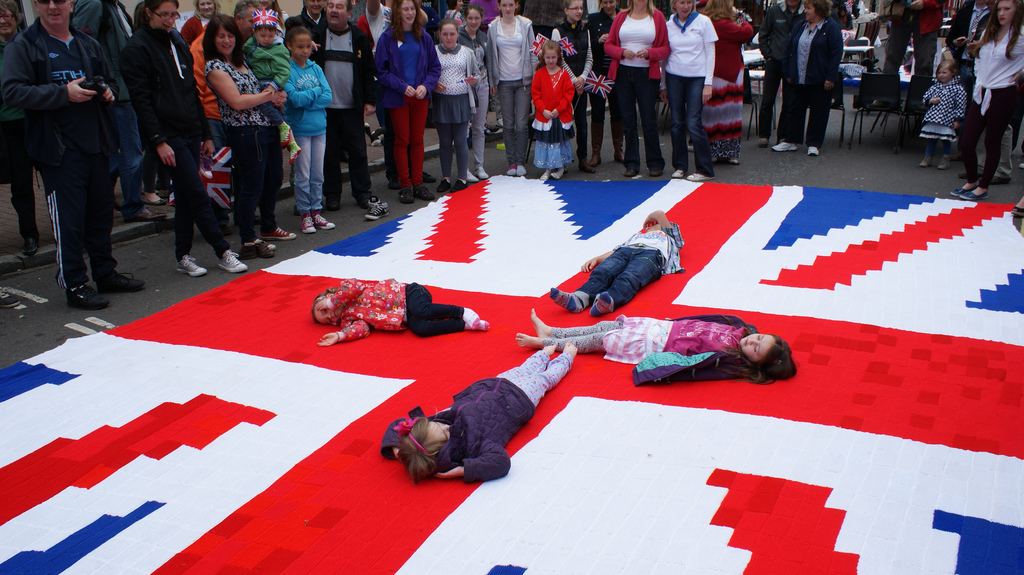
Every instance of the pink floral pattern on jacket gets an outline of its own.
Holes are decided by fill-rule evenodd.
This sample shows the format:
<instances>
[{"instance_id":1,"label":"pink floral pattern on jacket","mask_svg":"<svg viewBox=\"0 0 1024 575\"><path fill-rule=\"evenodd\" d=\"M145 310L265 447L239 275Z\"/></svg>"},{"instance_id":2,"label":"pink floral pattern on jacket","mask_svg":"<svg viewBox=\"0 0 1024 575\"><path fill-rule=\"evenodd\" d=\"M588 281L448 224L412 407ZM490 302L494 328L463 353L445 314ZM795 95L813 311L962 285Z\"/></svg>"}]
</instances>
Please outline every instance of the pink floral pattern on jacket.
<instances>
[{"instance_id":1,"label":"pink floral pattern on jacket","mask_svg":"<svg viewBox=\"0 0 1024 575\"><path fill-rule=\"evenodd\" d=\"M338 291L331 295L330 300L333 306L344 310L339 322L341 342L364 338L368 336L371 328L390 331L398 331L406 329L405 318L406 311L405 284L393 279L378 281L367 281L355 279L343 279Z\"/></svg>"}]
</instances>

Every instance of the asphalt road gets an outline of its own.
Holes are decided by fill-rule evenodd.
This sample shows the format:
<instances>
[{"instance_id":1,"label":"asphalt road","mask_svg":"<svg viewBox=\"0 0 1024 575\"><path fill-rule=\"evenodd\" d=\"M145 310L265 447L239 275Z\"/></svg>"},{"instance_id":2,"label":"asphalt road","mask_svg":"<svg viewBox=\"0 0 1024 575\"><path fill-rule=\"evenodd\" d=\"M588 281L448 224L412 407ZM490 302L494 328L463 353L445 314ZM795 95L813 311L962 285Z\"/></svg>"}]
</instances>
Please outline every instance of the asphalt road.
<instances>
[{"instance_id":1,"label":"asphalt road","mask_svg":"<svg viewBox=\"0 0 1024 575\"><path fill-rule=\"evenodd\" d=\"M94 312L69 309L54 279L55 265L34 268L0 277L0 286L33 295L21 297L24 309L0 309L0 369L53 348L88 331L102 331L153 314L183 300L226 283L237 276L219 270L212 252L197 233L193 255L211 272L197 279L175 272L173 231L167 231L115 245L114 252L120 270L147 281L146 289L134 294L112 294L109 308ZM838 148L840 117L833 111L825 145L819 158L805 156L805 151L778 153L756 147L756 137L744 140L740 166L716 165L716 183L763 185L794 185L864 190L948 198L949 191L962 184L956 176L964 167L956 161L948 171L918 168L924 150L924 141L910 136L900 153L894 156L896 121L893 117L883 137L878 129L870 135L865 128L863 144ZM417 209L423 202L403 206L397 200L397 192L387 190L382 172L372 175L376 193L390 203L391 215L375 223L366 221L351 199L344 198L342 211L324 214L339 226L334 230L299 236L296 241L278 242L278 257L270 260L248 260L250 270L260 269L361 232ZM610 143L606 136L604 162L593 175L581 174L573 167L564 179L613 182L622 181L622 166L611 162ZM1019 153L1013 156L1014 180L1008 185L992 186L988 202L1013 203L1024 193L1024 171L1016 168L1021 159ZM491 175L503 174L507 169L503 151L493 149L498 142L488 143L485 167ZM287 230L298 232L298 219L291 215L292 199L278 201L277 222ZM668 162L671 157L671 144L667 131L662 137L662 151ZM438 160L427 158L426 169L436 176L440 174ZM848 136L853 113L848 111L846 131ZM661 179L667 180L673 169L668 165ZM530 177L539 177L540 170L530 167ZM228 238L237 251L238 236ZM111 359L111 368L116 368L116 358ZM748 119L744 116L744 138Z\"/></svg>"}]
</instances>

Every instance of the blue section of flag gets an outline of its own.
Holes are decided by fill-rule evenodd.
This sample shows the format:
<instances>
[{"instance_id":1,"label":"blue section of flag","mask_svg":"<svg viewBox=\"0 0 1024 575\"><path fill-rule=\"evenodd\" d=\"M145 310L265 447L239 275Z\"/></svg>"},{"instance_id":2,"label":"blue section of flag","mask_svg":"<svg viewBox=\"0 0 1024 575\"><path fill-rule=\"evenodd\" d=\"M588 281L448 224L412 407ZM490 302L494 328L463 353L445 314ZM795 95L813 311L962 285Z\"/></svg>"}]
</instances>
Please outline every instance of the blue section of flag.
<instances>
[{"instance_id":1,"label":"blue section of flag","mask_svg":"<svg viewBox=\"0 0 1024 575\"><path fill-rule=\"evenodd\" d=\"M60 385L79 376L50 368L42 364L31 365L24 362L20 362L0 371L0 403L45 384Z\"/></svg>"},{"instance_id":2,"label":"blue section of flag","mask_svg":"<svg viewBox=\"0 0 1024 575\"><path fill-rule=\"evenodd\" d=\"M370 257L375 250L379 249L387 243L389 236L393 234L398 230L400 225L408 216L404 216L395 220L378 225L373 228L346 239L314 250L320 253L342 256L363 257Z\"/></svg>"},{"instance_id":3,"label":"blue section of flag","mask_svg":"<svg viewBox=\"0 0 1024 575\"><path fill-rule=\"evenodd\" d=\"M31 573L37 575L61 573L103 544L165 504L160 502L148 501L124 517L105 515L61 541L46 551L29 551L21 552L0 564L0 574Z\"/></svg>"},{"instance_id":4,"label":"blue section of flag","mask_svg":"<svg viewBox=\"0 0 1024 575\"><path fill-rule=\"evenodd\" d=\"M966 517L936 509L933 516L933 528L942 531L960 534L956 571L957 575L981 575L1024 574L1024 529L1018 527L991 522L980 518Z\"/></svg>"},{"instance_id":5,"label":"blue section of flag","mask_svg":"<svg viewBox=\"0 0 1024 575\"><path fill-rule=\"evenodd\" d=\"M996 311L1024 313L1024 270L1018 274L1009 274L1007 284L1000 284L993 290L981 290L980 302L966 302L966 307Z\"/></svg>"},{"instance_id":6,"label":"blue section of flag","mask_svg":"<svg viewBox=\"0 0 1024 575\"><path fill-rule=\"evenodd\" d=\"M596 185L592 182L574 181L560 181L553 184L549 180L548 183L567 205L562 210L568 213L570 222L580 227L578 234L581 239L588 239L606 229L667 185L662 181L628 181L628 190L624 190L621 186L610 184ZM642 227L643 222L641 218L635 222L637 231Z\"/></svg>"},{"instance_id":7,"label":"blue section of flag","mask_svg":"<svg viewBox=\"0 0 1024 575\"><path fill-rule=\"evenodd\" d=\"M791 210L764 248L768 250L791 246L799 239L826 235L830 230L858 225L861 221L881 216L889 212L905 209L912 205L935 202L933 198L862 191L805 187L801 201Z\"/></svg>"},{"instance_id":8,"label":"blue section of flag","mask_svg":"<svg viewBox=\"0 0 1024 575\"><path fill-rule=\"evenodd\" d=\"M521 575L526 572L526 568L509 565L504 565L500 566L496 566L489 570L487 575Z\"/></svg>"}]
</instances>

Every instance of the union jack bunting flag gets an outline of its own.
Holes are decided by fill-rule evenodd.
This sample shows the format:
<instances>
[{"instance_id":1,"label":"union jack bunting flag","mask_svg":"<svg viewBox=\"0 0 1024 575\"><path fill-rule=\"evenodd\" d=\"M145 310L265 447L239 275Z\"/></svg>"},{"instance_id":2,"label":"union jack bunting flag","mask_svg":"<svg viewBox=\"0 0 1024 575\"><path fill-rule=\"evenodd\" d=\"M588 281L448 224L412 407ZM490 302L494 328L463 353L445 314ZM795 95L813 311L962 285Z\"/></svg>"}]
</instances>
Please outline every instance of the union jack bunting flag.
<instances>
[{"instance_id":1,"label":"union jack bunting flag","mask_svg":"<svg viewBox=\"0 0 1024 575\"><path fill-rule=\"evenodd\" d=\"M255 11L253 17L253 27L264 26L270 26L277 27L279 22L278 21L277 13L271 10L261 9L262 10Z\"/></svg>"},{"instance_id":2,"label":"union jack bunting flag","mask_svg":"<svg viewBox=\"0 0 1024 575\"><path fill-rule=\"evenodd\" d=\"M577 51L569 38L563 38L558 42L563 52L567 56L572 56L577 54Z\"/></svg>"},{"instance_id":3,"label":"union jack bunting flag","mask_svg":"<svg viewBox=\"0 0 1024 575\"><path fill-rule=\"evenodd\" d=\"M592 93L600 94L603 98L607 99L610 92L614 86L614 82L603 75L598 75L591 71L590 71L585 79L584 91Z\"/></svg>"},{"instance_id":4,"label":"union jack bunting flag","mask_svg":"<svg viewBox=\"0 0 1024 575\"><path fill-rule=\"evenodd\" d=\"M544 43L550 39L538 33L534 41L531 46L532 47L532 51L535 56L540 56L542 49Z\"/></svg>"},{"instance_id":5,"label":"union jack bunting flag","mask_svg":"<svg viewBox=\"0 0 1024 575\"><path fill-rule=\"evenodd\" d=\"M212 201L222 208L229 209L230 205L231 165L231 148L223 147L212 156L213 165L211 169L211 178L202 177L202 181L206 186L207 192Z\"/></svg>"}]
</instances>

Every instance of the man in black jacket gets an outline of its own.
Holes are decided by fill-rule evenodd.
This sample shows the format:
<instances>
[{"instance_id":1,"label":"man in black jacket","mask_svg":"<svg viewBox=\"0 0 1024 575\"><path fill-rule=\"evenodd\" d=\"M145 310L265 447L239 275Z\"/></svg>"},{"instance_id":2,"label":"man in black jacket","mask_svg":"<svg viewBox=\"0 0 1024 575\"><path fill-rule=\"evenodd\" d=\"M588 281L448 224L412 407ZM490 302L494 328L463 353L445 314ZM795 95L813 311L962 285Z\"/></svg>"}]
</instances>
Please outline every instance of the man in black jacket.
<instances>
[{"instance_id":1,"label":"man in black jacket","mask_svg":"<svg viewBox=\"0 0 1024 575\"><path fill-rule=\"evenodd\" d=\"M328 26L322 47L325 59L324 73L332 91L332 101L327 110L327 126L324 167L324 193L326 210L339 210L342 185L340 167L342 150L347 151L350 182L353 195L361 209L367 210L365 217L370 220L376 220L388 214L388 205L372 195L366 148L363 117L374 114L376 98L374 77L376 72L369 39L363 31L349 22L350 0L327 0Z\"/></svg>"},{"instance_id":2,"label":"man in black jacket","mask_svg":"<svg viewBox=\"0 0 1024 575\"><path fill-rule=\"evenodd\" d=\"M302 12L297 16L290 17L285 23L286 30L296 25L301 25L310 31L312 40L316 47L309 58L323 69L324 65L324 51L322 45L328 22L328 18L324 11L324 0L304 0Z\"/></svg>"},{"instance_id":3,"label":"man in black jacket","mask_svg":"<svg viewBox=\"0 0 1024 575\"><path fill-rule=\"evenodd\" d=\"M93 278L101 292L133 292L143 289L145 282L117 272L110 239L113 221L113 192L109 174L109 158L117 149L112 123L105 107L116 100L116 84L99 92L82 87L83 82L99 76L110 77L110 71L99 44L87 35L70 27L72 2L37 2L35 7L39 14L38 21L6 47L2 78L3 99L7 105L25 110L26 144L29 156L42 176L50 217L54 224L57 249L57 282L66 292L69 307L93 310L107 307L108 300L89 287L82 248L89 254Z\"/></svg>"},{"instance_id":4,"label":"man in black jacket","mask_svg":"<svg viewBox=\"0 0 1024 575\"><path fill-rule=\"evenodd\" d=\"M792 85L783 81L782 62L790 34L794 26L804 19L804 10L801 0L781 0L773 5L766 13L758 34L758 44L765 61L764 66L765 72L762 85L758 132L759 139L758 146L763 148L768 146L774 115L775 99L781 82L783 91L782 106L779 116L777 136L777 142L785 141L784 124L786 102L791 100Z\"/></svg>"},{"instance_id":5,"label":"man in black jacket","mask_svg":"<svg viewBox=\"0 0 1024 575\"><path fill-rule=\"evenodd\" d=\"M108 108L118 133L118 152L111 157L110 173L120 177L122 195L121 214L125 222L143 222L164 219L167 214L152 212L145 206L144 199L155 203L160 199L154 195L149 198L142 198L142 179L143 148L137 126L137 118L130 103L128 92L121 75L120 55L132 35L130 21L123 5L117 0L75 0L73 12L74 27L91 36L99 42L110 71L110 76L104 76L108 82L116 85L118 100Z\"/></svg>"}]
</instances>

